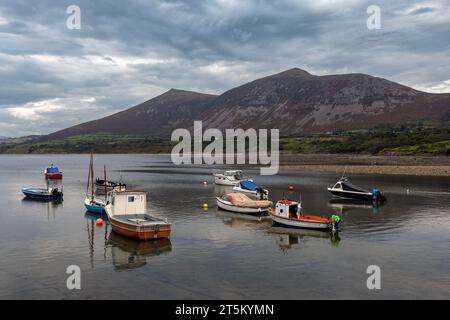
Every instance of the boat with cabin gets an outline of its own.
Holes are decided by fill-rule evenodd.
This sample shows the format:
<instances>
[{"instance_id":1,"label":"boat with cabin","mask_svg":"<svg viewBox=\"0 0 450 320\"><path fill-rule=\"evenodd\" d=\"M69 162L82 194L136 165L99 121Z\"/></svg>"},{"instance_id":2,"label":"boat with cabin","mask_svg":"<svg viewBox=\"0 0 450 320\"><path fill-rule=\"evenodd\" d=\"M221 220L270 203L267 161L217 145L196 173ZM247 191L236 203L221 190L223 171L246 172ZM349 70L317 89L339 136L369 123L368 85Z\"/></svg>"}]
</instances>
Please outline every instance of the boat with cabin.
<instances>
[{"instance_id":1,"label":"boat with cabin","mask_svg":"<svg viewBox=\"0 0 450 320\"><path fill-rule=\"evenodd\" d=\"M264 200L253 200L244 194L240 193L230 193L220 197L216 197L218 207L223 210L240 213L251 214L260 214L267 213L268 209L274 204L270 201Z\"/></svg>"},{"instance_id":2,"label":"boat with cabin","mask_svg":"<svg viewBox=\"0 0 450 320\"><path fill-rule=\"evenodd\" d=\"M234 187L233 188L234 192L241 193L243 193L250 196L260 200L267 200L268 198L269 191L260 186L256 185L252 180L242 180L238 182L238 184Z\"/></svg>"},{"instance_id":3,"label":"boat with cabin","mask_svg":"<svg viewBox=\"0 0 450 320\"><path fill-rule=\"evenodd\" d=\"M142 190L113 190L109 192L108 203L105 207L106 212L113 231L124 236L142 240L148 240L164 238L169 238L171 233L171 224L165 220L152 216L147 213L147 193Z\"/></svg>"},{"instance_id":4,"label":"boat with cabin","mask_svg":"<svg viewBox=\"0 0 450 320\"><path fill-rule=\"evenodd\" d=\"M234 186L238 184L240 180L250 180L245 178L244 179L243 172L240 170L228 170L223 173L213 173L214 179L215 184L220 185L230 186Z\"/></svg>"},{"instance_id":5,"label":"boat with cabin","mask_svg":"<svg viewBox=\"0 0 450 320\"><path fill-rule=\"evenodd\" d=\"M332 186L328 186L327 189L333 195L341 198L354 199L366 201L378 202L382 202L386 201L386 198L378 188L374 188L370 191L357 186L351 183L347 177L343 176Z\"/></svg>"},{"instance_id":6,"label":"boat with cabin","mask_svg":"<svg viewBox=\"0 0 450 320\"><path fill-rule=\"evenodd\" d=\"M284 199L277 202L275 206L275 209L269 208L268 212L272 219L272 221L285 226L291 227L324 230L336 230L341 220L339 216L333 215L329 218L325 218L309 215L305 215L300 202Z\"/></svg>"},{"instance_id":7,"label":"boat with cabin","mask_svg":"<svg viewBox=\"0 0 450 320\"><path fill-rule=\"evenodd\" d=\"M63 174L62 171L60 171L58 167L55 167L52 163L49 168L48 166L44 171L44 174L46 179L60 180L63 178Z\"/></svg>"}]
</instances>

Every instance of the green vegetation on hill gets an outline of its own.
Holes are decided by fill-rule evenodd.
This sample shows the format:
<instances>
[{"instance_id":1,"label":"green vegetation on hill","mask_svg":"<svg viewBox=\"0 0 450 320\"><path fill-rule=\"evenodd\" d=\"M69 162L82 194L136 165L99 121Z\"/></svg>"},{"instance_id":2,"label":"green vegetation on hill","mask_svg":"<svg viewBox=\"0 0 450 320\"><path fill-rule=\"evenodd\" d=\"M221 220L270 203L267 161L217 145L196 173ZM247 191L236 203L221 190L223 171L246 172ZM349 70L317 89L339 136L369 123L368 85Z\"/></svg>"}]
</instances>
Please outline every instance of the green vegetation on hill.
<instances>
[{"instance_id":1,"label":"green vegetation on hill","mask_svg":"<svg viewBox=\"0 0 450 320\"><path fill-rule=\"evenodd\" d=\"M308 134L298 137L290 137L282 138L280 142L280 147L282 151L297 153L346 153L383 154L408 155L417 154L440 155L450 155L450 128L429 128L421 126L408 127L404 126L397 127L379 127L369 130L364 130L344 131L316 134Z\"/></svg>"},{"instance_id":2,"label":"green vegetation on hill","mask_svg":"<svg viewBox=\"0 0 450 320\"><path fill-rule=\"evenodd\" d=\"M280 142L280 148L282 152L295 153L309 153L313 154L328 153L398 155L450 155L450 127L436 128L420 126L379 127L369 130L357 130L307 134L295 137L281 137ZM154 136L136 135L119 135L101 132L95 134L75 136L59 140L46 140L45 136L34 136L4 140L0 140L0 153L38 154L49 153L170 153L176 142ZM204 142L204 147L209 143Z\"/></svg>"},{"instance_id":3,"label":"green vegetation on hill","mask_svg":"<svg viewBox=\"0 0 450 320\"><path fill-rule=\"evenodd\" d=\"M5 141L0 144L0 153L38 154L53 153L88 153L92 152L97 153L166 153L171 151L173 143L165 139L150 136L128 135L117 135L106 133L96 133L98 134L74 136L60 140L52 140L48 141L40 137L33 139L27 139L23 142L11 141Z\"/></svg>"}]
</instances>

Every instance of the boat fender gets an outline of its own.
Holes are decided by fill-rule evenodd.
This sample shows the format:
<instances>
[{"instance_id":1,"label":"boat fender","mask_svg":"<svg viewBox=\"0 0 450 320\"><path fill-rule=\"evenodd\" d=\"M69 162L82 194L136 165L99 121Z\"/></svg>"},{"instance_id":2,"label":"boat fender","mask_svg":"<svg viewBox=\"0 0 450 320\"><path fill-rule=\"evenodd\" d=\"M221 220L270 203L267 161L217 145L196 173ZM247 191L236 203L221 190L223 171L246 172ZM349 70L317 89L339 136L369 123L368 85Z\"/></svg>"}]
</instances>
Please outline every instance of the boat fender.
<instances>
[{"instance_id":1,"label":"boat fender","mask_svg":"<svg viewBox=\"0 0 450 320\"><path fill-rule=\"evenodd\" d=\"M330 219L331 221L332 227L332 231L336 231L339 224L341 220L341 217L337 215L331 215Z\"/></svg>"}]
</instances>

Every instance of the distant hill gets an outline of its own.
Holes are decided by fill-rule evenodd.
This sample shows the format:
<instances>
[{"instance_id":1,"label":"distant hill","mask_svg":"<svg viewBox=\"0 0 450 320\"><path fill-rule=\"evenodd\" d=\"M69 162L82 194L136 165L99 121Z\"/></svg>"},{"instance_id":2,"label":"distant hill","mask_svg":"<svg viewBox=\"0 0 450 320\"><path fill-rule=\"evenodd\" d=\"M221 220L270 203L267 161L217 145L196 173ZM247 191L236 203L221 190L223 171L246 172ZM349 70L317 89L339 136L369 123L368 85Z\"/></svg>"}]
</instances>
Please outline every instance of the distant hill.
<instances>
[{"instance_id":1,"label":"distant hill","mask_svg":"<svg viewBox=\"0 0 450 320\"><path fill-rule=\"evenodd\" d=\"M103 118L78 125L53 133L45 137L45 139L51 140L101 132L107 132L115 134L141 134L170 137L173 128L184 127L188 127L193 125L193 120L199 117L201 113L205 111L216 97L215 95L205 94L181 90L172 89L165 93L124 111Z\"/></svg>"},{"instance_id":2,"label":"distant hill","mask_svg":"<svg viewBox=\"0 0 450 320\"><path fill-rule=\"evenodd\" d=\"M419 122L438 126L450 122L450 94L434 94L422 92L394 82L364 74L349 74L316 76L298 68L294 68L271 76L265 77L232 89L218 96L174 89L138 105L107 117L77 125L48 135L45 139L60 139L78 135L106 132L114 134L138 134L157 135L167 139L175 128L183 127L190 128L195 120L203 120L205 126L220 128L279 128L282 135L296 135L302 132L320 132L340 130L366 129L381 125L394 125L411 124Z\"/></svg>"}]
</instances>

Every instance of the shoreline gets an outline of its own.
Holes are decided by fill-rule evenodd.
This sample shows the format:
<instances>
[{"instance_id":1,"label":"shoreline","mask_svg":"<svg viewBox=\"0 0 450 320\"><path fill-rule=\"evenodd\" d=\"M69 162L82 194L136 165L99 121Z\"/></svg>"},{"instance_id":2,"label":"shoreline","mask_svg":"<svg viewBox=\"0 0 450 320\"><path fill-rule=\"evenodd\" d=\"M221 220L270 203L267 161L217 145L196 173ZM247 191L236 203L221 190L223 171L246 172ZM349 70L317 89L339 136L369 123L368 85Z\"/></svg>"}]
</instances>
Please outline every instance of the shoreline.
<instances>
[{"instance_id":1,"label":"shoreline","mask_svg":"<svg viewBox=\"0 0 450 320\"><path fill-rule=\"evenodd\" d=\"M280 170L296 170L312 172L325 172L341 174L345 171L351 174L371 174L394 175L434 176L450 177L450 157L444 156L382 156L342 154L284 154L280 156Z\"/></svg>"},{"instance_id":2,"label":"shoreline","mask_svg":"<svg viewBox=\"0 0 450 320\"><path fill-rule=\"evenodd\" d=\"M334 173L342 175L344 171L348 174L366 174L389 175L399 175L422 176L431 176L450 177L450 166L391 166L385 165L377 166L355 165L343 166L345 165L280 165L280 171L287 170L294 170L310 172L319 172Z\"/></svg>"}]
</instances>

